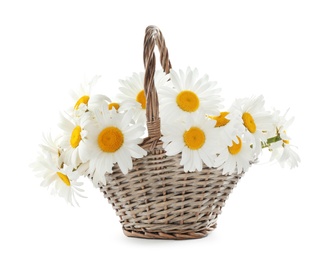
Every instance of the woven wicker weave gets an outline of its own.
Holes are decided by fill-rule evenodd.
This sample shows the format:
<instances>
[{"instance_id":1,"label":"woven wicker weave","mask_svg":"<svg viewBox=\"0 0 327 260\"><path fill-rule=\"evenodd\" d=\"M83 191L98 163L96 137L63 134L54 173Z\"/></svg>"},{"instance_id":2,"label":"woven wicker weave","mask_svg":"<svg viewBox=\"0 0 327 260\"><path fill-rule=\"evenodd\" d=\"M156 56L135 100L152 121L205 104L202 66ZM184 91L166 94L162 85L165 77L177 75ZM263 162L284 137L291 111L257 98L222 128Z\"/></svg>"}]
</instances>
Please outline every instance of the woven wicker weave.
<instances>
[{"instance_id":1,"label":"woven wicker weave","mask_svg":"<svg viewBox=\"0 0 327 260\"><path fill-rule=\"evenodd\" d=\"M181 239L200 238L205 236L216 227L216 221L226 200L242 175L234 173L230 175L222 175L220 170L209 168L204 165L201 172L189 172L185 173L182 166L180 166L181 154L174 156L166 156L162 147L160 125L158 98L154 83L154 76L156 65L154 49L157 44L160 54L160 60L163 70L168 73L171 67L165 42L160 30L156 27L150 25L146 30L144 42L144 57L145 73L144 86L146 97L146 111L148 134L141 145L149 153L145 157L133 160L133 169L126 175L122 174L118 166L114 166L113 173L106 175L107 185L100 185L100 189L116 211L122 225L125 235L133 237L169 239Z\"/></svg>"}]
</instances>

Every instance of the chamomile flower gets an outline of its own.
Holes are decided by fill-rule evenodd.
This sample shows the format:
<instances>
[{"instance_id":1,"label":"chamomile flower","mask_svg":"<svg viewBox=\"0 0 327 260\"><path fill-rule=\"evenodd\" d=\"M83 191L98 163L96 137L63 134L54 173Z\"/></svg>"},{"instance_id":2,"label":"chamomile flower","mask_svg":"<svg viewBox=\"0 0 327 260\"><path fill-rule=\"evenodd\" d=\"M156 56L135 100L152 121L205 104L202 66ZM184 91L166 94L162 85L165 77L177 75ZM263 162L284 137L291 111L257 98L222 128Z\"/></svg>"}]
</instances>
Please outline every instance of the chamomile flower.
<instances>
[{"instance_id":1,"label":"chamomile flower","mask_svg":"<svg viewBox=\"0 0 327 260\"><path fill-rule=\"evenodd\" d=\"M107 102L107 105L109 110L114 110L120 113L123 113L128 111L129 110L133 110L133 111L137 110L138 106L138 103L130 100L124 100L120 102Z\"/></svg>"},{"instance_id":2,"label":"chamomile flower","mask_svg":"<svg viewBox=\"0 0 327 260\"><path fill-rule=\"evenodd\" d=\"M236 100L233 105L232 108L234 111L239 113L243 121L245 128L245 133L248 137L253 146L254 151L258 156L262 149L262 142L266 142L267 138L267 132L271 131L272 127L273 127L271 122L272 120L271 114L265 110L264 106L265 102L262 95L258 97L247 98L240 100Z\"/></svg>"},{"instance_id":3,"label":"chamomile flower","mask_svg":"<svg viewBox=\"0 0 327 260\"><path fill-rule=\"evenodd\" d=\"M163 124L163 136L161 139L163 142L163 146L168 156L175 155L182 152L182 158L180 164L184 166L184 172L192 172L196 170L201 171L203 167L203 163L212 168L217 152L217 134L215 126L215 121L211 120L200 114L197 114L192 116L188 115L185 121L180 121L179 123Z\"/></svg>"},{"instance_id":4,"label":"chamomile flower","mask_svg":"<svg viewBox=\"0 0 327 260\"><path fill-rule=\"evenodd\" d=\"M220 141L228 146L232 146L233 141L234 142L238 143L238 137L236 136L239 136L243 134L245 129L243 123L242 119L239 115L239 114L234 111L229 112L225 111L221 111L218 116L208 116L208 117L216 122L215 126L217 129L218 134Z\"/></svg>"},{"instance_id":5,"label":"chamomile flower","mask_svg":"<svg viewBox=\"0 0 327 260\"><path fill-rule=\"evenodd\" d=\"M54 158L48 151L43 151L43 153L39 155L36 162L31 165L34 170L37 174L37 176L42 178L41 186L48 187L53 195L57 195L63 198L72 205L78 205L76 198L76 196L85 197L80 193L84 191L80 187L82 184L76 181L77 177L73 171L72 167L63 167L59 166L58 160Z\"/></svg>"},{"instance_id":6,"label":"chamomile flower","mask_svg":"<svg viewBox=\"0 0 327 260\"><path fill-rule=\"evenodd\" d=\"M59 144L59 139L58 137L54 138L53 137L51 134L52 133L43 133L43 139L41 144L39 145L42 151L44 151L48 152L51 156L51 157L55 159L60 158L61 154L62 154L63 150ZM61 164L61 159L60 162Z\"/></svg>"},{"instance_id":7,"label":"chamomile flower","mask_svg":"<svg viewBox=\"0 0 327 260\"><path fill-rule=\"evenodd\" d=\"M144 133L145 128L139 124L131 124L133 114L132 111L123 114L115 112L114 110L108 110L108 106L103 106L102 108L94 111L95 122L90 122L85 128L88 132L88 137L86 141L87 150L80 154L82 162L89 161L89 168L90 172L93 172L93 181L94 185L98 185L99 181L106 185L105 173L113 173L112 169L114 164L117 163L122 173L127 174L129 170L133 168L132 157L137 158L141 158L148 153L138 145L142 142L141 137Z\"/></svg>"},{"instance_id":8,"label":"chamomile flower","mask_svg":"<svg viewBox=\"0 0 327 260\"><path fill-rule=\"evenodd\" d=\"M180 69L179 74L171 68L170 74L171 80L167 82L166 87L158 90L160 107L160 116L165 121L170 121L179 120L180 117L198 112L199 113L212 115L219 111L221 100L219 93L221 89L216 86L216 82L209 81L209 77L207 75L200 77L197 69L191 70L189 67L185 72Z\"/></svg>"},{"instance_id":9,"label":"chamomile flower","mask_svg":"<svg viewBox=\"0 0 327 260\"><path fill-rule=\"evenodd\" d=\"M120 80L121 87L119 88L120 92L118 98L122 101L127 101L126 106L127 110L132 109L134 110L134 115L133 119L137 122L142 123L142 124L146 122L146 113L145 115L146 107L146 98L144 90L144 72L139 73L135 73L130 77L125 80ZM157 90L162 88L164 84L169 80L169 76L161 70L156 70L154 77L154 83Z\"/></svg>"},{"instance_id":10,"label":"chamomile flower","mask_svg":"<svg viewBox=\"0 0 327 260\"><path fill-rule=\"evenodd\" d=\"M70 165L75 168L81 163L80 156L80 151L86 148L85 141L87 134L85 127L89 120L91 120L88 114L84 114L83 116L79 117L72 117L69 119L61 115L61 120L59 126L63 131L61 139L61 146L64 151L62 154L64 162L68 165Z\"/></svg>"},{"instance_id":11,"label":"chamomile flower","mask_svg":"<svg viewBox=\"0 0 327 260\"><path fill-rule=\"evenodd\" d=\"M294 117L290 119L286 119L286 115L288 111L283 115L281 116L279 111L275 111L274 116L274 127L275 131L270 133L270 137L267 141L267 145L269 149L272 153L271 157L271 161L273 160L277 160L283 168L287 163L291 169L298 166L298 163L301 161L299 156L294 150L296 147L290 143L290 138L287 133L288 131L288 127L294 122Z\"/></svg>"},{"instance_id":12,"label":"chamomile flower","mask_svg":"<svg viewBox=\"0 0 327 260\"><path fill-rule=\"evenodd\" d=\"M297 148L291 144L281 140L272 144L271 144L269 148L272 153L271 158L271 160L277 160L283 168L287 164L291 169L297 167L298 167L299 162L301 162L301 160L299 156L295 150L293 149Z\"/></svg>"},{"instance_id":13,"label":"chamomile flower","mask_svg":"<svg viewBox=\"0 0 327 260\"><path fill-rule=\"evenodd\" d=\"M101 76L94 76L92 80L88 82L86 80L81 84L79 88L74 91L72 91L71 95L73 99L74 106L70 109L69 110L73 115L78 116L82 115L83 114L88 110L93 110L95 106L96 107L102 104L102 102L106 101L111 102L109 98L107 96L99 94L94 95L93 93L93 89L97 82L100 77Z\"/></svg>"},{"instance_id":14,"label":"chamomile flower","mask_svg":"<svg viewBox=\"0 0 327 260\"><path fill-rule=\"evenodd\" d=\"M215 166L223 170L222 174L231 174L235 172L235 171L239 174L248 170L250 166L250 163L253 159L253 149L250 147L251 143L247 140L246 136L243 137L237 136L237 142L233 141L231 146L224 145L220 142L218 154L219 154L215 161Z\"/></svg>"}]
</instances>

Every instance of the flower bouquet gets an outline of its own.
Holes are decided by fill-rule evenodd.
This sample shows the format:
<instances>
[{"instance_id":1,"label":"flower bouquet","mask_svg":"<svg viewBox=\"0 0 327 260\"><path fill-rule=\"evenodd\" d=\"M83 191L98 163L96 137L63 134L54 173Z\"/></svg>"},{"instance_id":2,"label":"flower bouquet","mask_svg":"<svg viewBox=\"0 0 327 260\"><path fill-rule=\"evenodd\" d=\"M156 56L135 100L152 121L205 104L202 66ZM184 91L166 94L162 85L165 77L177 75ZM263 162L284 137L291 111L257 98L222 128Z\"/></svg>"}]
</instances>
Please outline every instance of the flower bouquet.
<instances>
[{"instance_id":1,"label":"flower bouquet","mask_svg":"<svg viewBox=\"0 0 327 260\"><path fill-rule=\"evenodd\" d=\"M159 28L150 25L146 30L144 42L144 59L145 71L120 81L119 95L113 100L106 96L92 93L99 78L98 76L81 85L80 89L73 94L74 99L69 109L61 114L59 125L60 133L58 137L53 137L51 133L44 136L40 154L33 166L39 176L43 179L42 186L49 187L53 193L65 198L72 205L78 205L76 196L84 197L82 187L81 177L88 177L100 189L116 211L126 235L135 237L175 239L200 238L206 235L216 227L217 218L228 196L241 177L258 158L266 151L271 153L271 160L276 160L282 165L288 164L291 168L297 166L300 160L291 143L286 130L294 119L289 119L278 111L266 111L263 96L238 99L227 109L223 108L219 89L215 81L210 81L208 75L201 75L196 68L177 71L172 69L164 39ZM156 70L154 49L157 44L159 50L162 70Z\"/></svg>"}]
</instances>

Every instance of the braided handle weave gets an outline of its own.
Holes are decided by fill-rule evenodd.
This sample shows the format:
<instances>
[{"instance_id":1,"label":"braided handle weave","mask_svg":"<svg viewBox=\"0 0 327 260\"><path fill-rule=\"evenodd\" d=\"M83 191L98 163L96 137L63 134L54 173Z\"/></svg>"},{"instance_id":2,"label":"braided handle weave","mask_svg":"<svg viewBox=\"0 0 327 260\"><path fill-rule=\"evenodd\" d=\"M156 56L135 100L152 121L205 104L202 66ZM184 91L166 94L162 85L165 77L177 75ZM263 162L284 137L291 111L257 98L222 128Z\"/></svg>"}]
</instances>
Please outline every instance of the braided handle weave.
<instances>
[{"instance_id":1,"label":"braided handle weave","mask_svg":"<svg viewBox=\"0 0 327 260\"><path fill-rule=\"evenodd\" d=\"M154 82L154 76L156 68L156 59L154 51L155 44L158 47L160 55L160 62L162 67L164 71L168 74L171 68L171 65L168 54L168 50L166 46L164 38L161 32L158 27L154 26L148 26L145 31L144 46L143 58L145 70L144 84L144 88L146 99L146 115L148 131L148 137L150 142L153 143L151 151L155 146L155 145L161 136L160 125L159 108L159 104L158 97Z\"/></svg>"}]
</instances>

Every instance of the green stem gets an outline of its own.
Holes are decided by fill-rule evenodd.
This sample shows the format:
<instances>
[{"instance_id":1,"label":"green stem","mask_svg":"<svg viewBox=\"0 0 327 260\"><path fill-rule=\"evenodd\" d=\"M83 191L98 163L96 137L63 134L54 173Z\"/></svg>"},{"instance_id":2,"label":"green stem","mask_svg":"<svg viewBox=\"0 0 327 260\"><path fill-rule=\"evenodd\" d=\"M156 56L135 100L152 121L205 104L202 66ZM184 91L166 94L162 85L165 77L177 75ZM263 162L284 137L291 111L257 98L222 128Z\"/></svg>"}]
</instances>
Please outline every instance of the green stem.
<instances>
[{"instance_id":1,"label":"green stem","mask_svg":"<svg viewBox=\"0 0 327 260\"><path fill-rule=\"evenodd\" d=\"M261 144L262 148L266 148L270 146L271 143L274 143L282 140L279 134L278 135L267 139L267 142L264 143L263 141Z\"/></svg>"}]
</instances>

